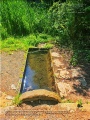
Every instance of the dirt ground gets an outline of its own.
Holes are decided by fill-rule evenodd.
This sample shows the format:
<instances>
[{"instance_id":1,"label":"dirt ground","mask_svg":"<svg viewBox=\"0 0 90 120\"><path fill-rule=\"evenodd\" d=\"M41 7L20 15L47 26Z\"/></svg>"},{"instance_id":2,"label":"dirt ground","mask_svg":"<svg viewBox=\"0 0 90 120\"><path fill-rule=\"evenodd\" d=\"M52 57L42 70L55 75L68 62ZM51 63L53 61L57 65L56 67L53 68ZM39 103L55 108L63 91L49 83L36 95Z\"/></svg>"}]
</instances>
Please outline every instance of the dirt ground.
<instances>
[{"instance_id":1,"label":"dirt ground","mask_svg":"<svg viewBox=\"0 0 90 120\"><path fill-rule=\"evenodd\" d=\"M71 91L65 93L67 94L65 96L63 92L63 96L62 103L54 104L55 105L49 104L45 104L47 103L41 104L42 103L33 104L29 105L24 103L20 106L19 107L15 106L12 105L12 101L13 97L17 94L20 89L20 84L24 69L26 58L26 53L25 53L22 51L18 51L10 53L1 52L1 79L0 102L0 114L1 112L0 120L90 120L90 64L82 64L76 67L71 66L69 63L72 54L73 53L68 50L64 50L62 49L60 50L56 47L52 50L54 58L53 59L54 64L55 78L57 82L57 83L61 83L59 85L63 83L70 85ZM82 101L82 107L80 108L77 107L77 101L81 99ZM82 83L78 80L82 80L84 78L86 82L86 84L85 85L81 84ZM60 91L60 94L62 94L62 91ZM65 103L65 102L69 102L69 103ZM75 103L70 103L72 102L74 102Z\"/></svg>"},{"instance_id":2,"label":"dirt ground","mask_svg":"<svg viewBox=\"0 0 90 120\"><path fill-rule=\"evenodd\" d=\"M55 49L52 49L52 57L54 72L55 79L58 86L67 90L63 90L59 89L60 95L61 96L67 99L67 100L71 100L72 102L76 102L78 100L82 99L82 100L84 103L88 101L89 103L90 101L90 64L83 64L76 66L78 67L72 67L74 66L70 65L70 61L72 53L71 51L67 50L65 50L61 49L61 50L57 48L53 48ZM63 88L62 87L63 85Z\"/></svg>"}]
</instances>

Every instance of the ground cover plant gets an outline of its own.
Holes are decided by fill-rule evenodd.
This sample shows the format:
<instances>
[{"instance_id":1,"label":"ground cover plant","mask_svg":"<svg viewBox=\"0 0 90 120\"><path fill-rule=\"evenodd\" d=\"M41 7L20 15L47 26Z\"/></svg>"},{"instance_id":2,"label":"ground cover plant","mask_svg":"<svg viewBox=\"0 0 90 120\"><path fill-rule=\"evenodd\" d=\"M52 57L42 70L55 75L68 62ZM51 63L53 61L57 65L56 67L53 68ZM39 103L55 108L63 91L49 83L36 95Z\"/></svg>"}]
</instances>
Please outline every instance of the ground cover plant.
<instances>
[{"instance_id":1,"label":"ground cover plant","mask_svg":"<svg viewBox=\"0 0 90 120\"><path fill-rule=\"evenodd\" d=\"M16 38L12 37L8 37L7 39L0 41L2 51L6 51L7 52L21 50L27 51L29 49L27 48L34 47L38 47L36 46L40 43L44 43L42 44L46 43L45 47L48 48L52 47L54 45L49 43L55 40L54 39L52 36L45 34L39 34L36 38L36 35L32 34L30 35L23 37L19 38L21 37Z\"/></svg>"}]
</instances>

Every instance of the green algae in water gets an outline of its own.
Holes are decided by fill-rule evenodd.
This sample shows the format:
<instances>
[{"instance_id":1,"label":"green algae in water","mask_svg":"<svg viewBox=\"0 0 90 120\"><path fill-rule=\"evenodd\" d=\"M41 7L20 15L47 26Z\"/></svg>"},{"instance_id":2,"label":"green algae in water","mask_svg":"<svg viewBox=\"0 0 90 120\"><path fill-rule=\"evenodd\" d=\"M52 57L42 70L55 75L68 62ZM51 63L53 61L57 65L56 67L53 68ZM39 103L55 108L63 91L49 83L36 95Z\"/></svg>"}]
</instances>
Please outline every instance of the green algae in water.
<instances>
[{"instance_id":1,"label":"green algae in water","mask_svg":"<svg viewBox=\"0 0 90 120\"><path fill-rule=\"evenodd\" d=\"M51 60L49 50L34 50L36 51L32 50L34 51L29 51L27 58L26 68L25 69L25 73L23 78L22 89L21 91L24 92L37 89L46 89L51 91L55 91L54 82L54 81L53 73L51 65Z\"/></svg>"}]
</instances>

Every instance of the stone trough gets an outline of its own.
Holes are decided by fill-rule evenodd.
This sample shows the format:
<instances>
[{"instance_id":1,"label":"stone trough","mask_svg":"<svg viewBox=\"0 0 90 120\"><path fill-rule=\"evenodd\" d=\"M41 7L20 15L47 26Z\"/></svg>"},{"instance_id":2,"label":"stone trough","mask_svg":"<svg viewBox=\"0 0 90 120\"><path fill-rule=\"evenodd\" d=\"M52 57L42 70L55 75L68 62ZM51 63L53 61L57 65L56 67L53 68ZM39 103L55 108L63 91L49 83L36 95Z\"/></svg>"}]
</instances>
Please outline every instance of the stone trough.
<instances>
[{"instance_id":1,"label":"stone trough","mask_svg":"<svg viewBox=\"0 0 90 120\"><path fill-rule=\"evenodd\" d=\"M37 89L39 90L34 90L23 93L20 98L21 101L30 101L43 100L50 100L53 101L51 100L58 102L60 102L60 98L59 95L54 92L43 89Z\"/></svg>"},{"instance_id":2,"label":"stone trough","mask_svg":"<svg viewBox=\"0 0 90 120\"><path fill-rule=\"evenodd\" d=\"M50 53L48 49L41 49L35 48L33 49L29 49L28 53L27 58L25 69L22 81L21 91L19 92L23 93L27 91L29 91L37 89L46 89L51 91L55 91L55 87L54 83L55 83L53 75L53 73L51 65L51 60Z\"/></svg>"},{"instance_id":3,"label":"stone trough","mask_svg":"<svg viewBox=\"0 0 90 120\"><path fill-rule=\"evenodd\" d=\"M55 82L54 78L52 65L51 61L51 57L50 50L48 49L40 48L42 49L38 48L32 48L28 50L27 58L26 63L26 64L23 77L21 87L20 94L21 92L20 100L22 100L22 102L31 101L42 100L46 100L46 101L50 100L53 101L60 102L60 97L57 93L56 91Z\"/></svg>"}]
</instances>

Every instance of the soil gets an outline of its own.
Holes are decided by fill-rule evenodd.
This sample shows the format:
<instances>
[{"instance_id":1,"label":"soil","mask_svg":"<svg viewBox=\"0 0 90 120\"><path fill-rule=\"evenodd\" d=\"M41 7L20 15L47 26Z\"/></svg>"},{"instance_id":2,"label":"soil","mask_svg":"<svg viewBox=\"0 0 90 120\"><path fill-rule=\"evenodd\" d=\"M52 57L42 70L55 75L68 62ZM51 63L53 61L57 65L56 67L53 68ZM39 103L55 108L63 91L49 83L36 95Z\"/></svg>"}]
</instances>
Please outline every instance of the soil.
<instances>
[{"instance_id":1,"label":"soil","mask_svg":"<svg viewBox=\"0 0 90 120\"><path fill-rule=\"evenodd\" d=\"M90 120L90 64L82 64L76 67L74 67L69 64L72 54L72 52L68 50L61 49L55 48L51 49L53 50L51 51L55 53L55 59L53 59L54 63L56 62L58 64L54 64L54 70L57 83L66 83L70 85L71 90L70 92L66 92L66 96L63 95L62 99L62 103L54 104L46 103L42 103L39 101L38 101L35 103L27 104L29 103L22 103L20 107L14 106L12 104L12 100L15 95L19 92L20 88L20 84L24 69L25 65L26 57L26 53L22 51L15 51L11 53L2 52L1 55L1 82L0 101L0 106L1 112L0 110L1 115L0 116L0 120L46 120ZM78 79L81 79L84 78L87 84L84 86L82 85ZM77 101L81 99L82 101L82 107L77 108ZM71 101L75 103L70 103ZM63 72L58 72L58 71L62 71ZM58 56L59 54L59 58Z\"/></svg>"},{"instance_id":2,"label":"soil","mask_svg":"<svg viewBox=\"0 0 90 120\"><path fill-rule=\"evenodd\" d=\"M61 87L63 86L64 89L67 89L62 91L59 87L59 93L60 92L62 96L63 97L68 100L71 100L72 102L76 102L81 99L82 99L83 103L87 102L88 100L90 103L90 66L89 62L88 64L83 64L76 66L78 67L72 67L74 66L70 65L70 61L72 54L72 52L71 51L62 49L61 49L56 48L52 49L52 60L54 63L53 62L54 73L57 85L59 85L60 88Z\"/></svg>"},{"instance_id":3,"label":"soil","mask_svg":"<svg viewBox=\"0 0 90 120\"><path fill-rule=\"evenodd\" d=\"M17 94L17 91L13 89L11 89L12 84L14 84L14 86L18 87L19 82L21 79L23 74L23 70L25 63L25 59L24 54L26 54L22 51L18 51L16 52L9 53L3 52L1 54L1 91L2 91L9 95L14 96ZM18 89L17 87L16 89Z\"/></svg>"}]
</instances>

